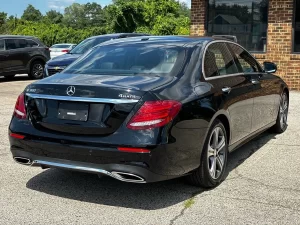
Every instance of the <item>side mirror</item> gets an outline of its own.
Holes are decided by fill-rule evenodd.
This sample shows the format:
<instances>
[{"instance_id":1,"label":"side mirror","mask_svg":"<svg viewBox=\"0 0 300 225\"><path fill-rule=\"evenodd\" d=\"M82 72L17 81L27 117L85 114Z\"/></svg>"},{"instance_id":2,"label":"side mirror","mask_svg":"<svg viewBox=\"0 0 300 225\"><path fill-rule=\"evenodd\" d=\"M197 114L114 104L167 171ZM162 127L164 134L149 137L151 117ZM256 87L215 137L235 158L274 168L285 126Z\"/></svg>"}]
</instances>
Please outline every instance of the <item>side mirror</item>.
<instances>
[{"instance_id":1,"label":"side mirror","mask_svg":"<svg viewBox=\"0 0 300 225\"><path fill-rule=\"evenodd\" d=\"M269 62L265 62L263 63L264 67L264 71L267 73L275 73L277 70L277 65L275 63Z\"/></svg>"}]
</instances>

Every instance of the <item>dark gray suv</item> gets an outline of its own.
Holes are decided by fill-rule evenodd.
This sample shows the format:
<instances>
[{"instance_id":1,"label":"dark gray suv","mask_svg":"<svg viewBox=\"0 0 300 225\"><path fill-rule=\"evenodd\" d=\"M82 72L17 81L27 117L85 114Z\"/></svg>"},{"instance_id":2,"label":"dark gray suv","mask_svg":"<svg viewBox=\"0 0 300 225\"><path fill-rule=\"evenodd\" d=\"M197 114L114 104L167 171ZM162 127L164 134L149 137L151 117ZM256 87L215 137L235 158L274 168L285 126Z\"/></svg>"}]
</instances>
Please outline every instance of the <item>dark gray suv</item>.
<instances>
[{"instance_id":1,"label":"dark gray suv","mask_svg":"<svg viewBox=\"0 0 300 225\"><path fill-rule=\"evenodd\" d=\"M34 37L28 36L0 35L0 76L3 76L7 78L11 78L18 74L28 74L30 78L37 79L42 78L45 63L50 59L50 53L49 48L38 39Z\"/></svg>"}]
</instances>

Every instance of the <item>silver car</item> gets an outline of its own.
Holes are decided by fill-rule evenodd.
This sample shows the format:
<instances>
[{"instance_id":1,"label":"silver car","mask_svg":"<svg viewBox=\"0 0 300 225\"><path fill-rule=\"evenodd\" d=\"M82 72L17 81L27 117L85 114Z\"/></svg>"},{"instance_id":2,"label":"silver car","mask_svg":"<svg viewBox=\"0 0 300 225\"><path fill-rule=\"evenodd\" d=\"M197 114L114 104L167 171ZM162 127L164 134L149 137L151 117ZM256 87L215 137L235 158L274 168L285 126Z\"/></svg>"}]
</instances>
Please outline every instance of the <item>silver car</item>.
<instances>
[{"instance_id":1,"label":"silver car","mask_svg":"<svg viewBox=\"0 0 300 225\"><path fill-rule=\"evenodd\" d=\"M62 44L56 44L50 47L50 54L51 58L53 58L67 53L73 49L76 45L77 44L64 43L60 43Z\"/></svg>"}]
</instances>

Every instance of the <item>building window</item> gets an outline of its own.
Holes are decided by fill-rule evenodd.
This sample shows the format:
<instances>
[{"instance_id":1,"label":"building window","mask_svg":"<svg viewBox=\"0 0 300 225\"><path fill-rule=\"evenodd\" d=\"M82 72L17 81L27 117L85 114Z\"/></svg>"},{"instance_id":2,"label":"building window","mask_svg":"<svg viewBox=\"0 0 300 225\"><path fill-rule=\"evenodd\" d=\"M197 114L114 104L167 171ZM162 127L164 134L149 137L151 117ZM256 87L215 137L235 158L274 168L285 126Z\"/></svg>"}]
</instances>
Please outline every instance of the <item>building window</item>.
<instances>
[{"instance_id":1,"label":"building window","mask_svg":"<svg viewBox=\"0 0 300 225\"><path fill-rule=\"evenodd\" d=\"M294 9L295 14L294 19L295 19L294 24L294 52L300 52L300 0L295 0L295 5Z\"/></svg>"},{"instance_id":2,"label":"building window","mask_svg":"<svg viewBox=\"0 0 300 225\"><path fill-rule=\"evenodd\" d=\"M268 6L269 0L209 0L208 5L207 30L207 34L210 36L215 35L232 35L237 37L237 42L247 49L254 52L265 52L266 48L268 16Z\"/></svg>"}]
</instances>

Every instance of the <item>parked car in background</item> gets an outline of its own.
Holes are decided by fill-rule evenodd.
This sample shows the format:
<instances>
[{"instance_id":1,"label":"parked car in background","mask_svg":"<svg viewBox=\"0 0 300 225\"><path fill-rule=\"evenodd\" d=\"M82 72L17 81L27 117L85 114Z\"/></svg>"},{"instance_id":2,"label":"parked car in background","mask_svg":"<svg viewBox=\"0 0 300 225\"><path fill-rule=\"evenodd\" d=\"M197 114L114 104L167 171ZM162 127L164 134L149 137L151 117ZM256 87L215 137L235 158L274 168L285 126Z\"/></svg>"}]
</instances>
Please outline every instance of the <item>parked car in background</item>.
<instances>
[{"instance_id":1,"label":"parked car in background","mask_svg":"<svg viewBox=\"0 0 300 225\"><path fill-rule=\"evenodd\" d=\"M43 77L44 66L46 62L50 59L50 53L49 48L38 39L34 37L28 36L2 35L0 35L0 76L3 76L7 78L13 78L17 74L27 74L34 79L38 79Z\"/></svg>"},{"instance_id":2,"label":"parked car in background","mask_svg":"<svg viewBox=\"0 0 300 225\"><path fill-rule=\"evenodd\" d=\"M95 46L102 43L113 39L117 39L131 37L142 36L146 36L146 34L136 33L119 33L115 34L111 34L95 36L86 39L80 43L74 48L69 52L66 54L56 57L48 62L47 63L45 67L44 76L45 77L51 76L55 74L60 72L77 59L82 55Z\"/></svg>"},{"instance_id":3,"label":"parked car in background","mask_svg":"<svg viewBox=\"0 0 300 225\"><path fill-rule=\"evenodd\" d=\"M110 41L97 46L60 73L29 85L19 97L16 104L14 114L9 129L11 151L16 162L26 165L61 168L106 175L125 182L145 183L171 179L182 176L187 176L190 183L208 188L216 186L225 178L228 154L269 128L278 134L286 131L289 101L289 89L280 77L273 75L277 69L275 64L268 62L264 63L264 68L242 47L235 42L214 38L154 37L141 37Z\"/></svg>"},{"instance_id":4,"label":"parked car in background","mask_svg":"<svg viewBox=\"0 0 300 225\"><path fill-rule=\"evenodd\" d=\"M51 58L53 58L67 53L71 51L76 45L77 44L70 44L64 43L62 44L56 44L50 47L50 54Z\"/></svg>"}]
</instances>

